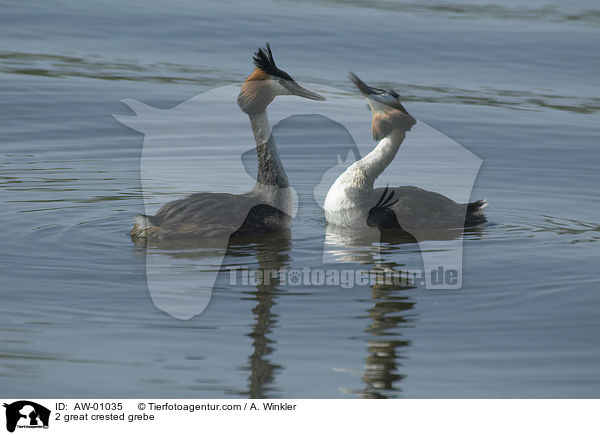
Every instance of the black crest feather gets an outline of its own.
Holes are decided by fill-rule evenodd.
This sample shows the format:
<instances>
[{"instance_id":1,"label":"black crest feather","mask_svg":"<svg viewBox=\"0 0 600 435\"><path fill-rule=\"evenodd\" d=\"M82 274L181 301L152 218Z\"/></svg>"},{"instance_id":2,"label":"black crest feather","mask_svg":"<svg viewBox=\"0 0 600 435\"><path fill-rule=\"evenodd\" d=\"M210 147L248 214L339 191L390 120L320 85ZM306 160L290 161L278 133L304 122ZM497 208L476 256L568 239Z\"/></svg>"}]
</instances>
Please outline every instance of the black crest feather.
<instances>
[{"instance_id":1,"label":"black crest feather","mask_svg":"<svg viewBox=\"0 0 600 435\"><path fill-rule=\"evenodd\" d=\"M388 196L386 198L386 194L388 193L389 186L388 188L387 184L379 200L375 206L371 209L384 208L388 208L393 205L399 201L399 199L394 200L396 201L391 201L395 195L395 191L391 190Z\"/></svg>"},{"instance_id":2,"label":"black crest feather","mask_svg":"<svg viewBox=\"0 0 600 435\"><path fill-rule=\"evenodd\" d=\"M395 191L387 186L384 189L382 194L378 201L369 211L367 219L367 225L371 227L378 227L379 229L390 228L400 228L400 223L399 225L395 212L390 208L400 200L397 197L394 201Z\"/></svg>"},{"instance_id":3,"label":"black crest feather","mask_svg":"<svg viewBox=\"0 0 600 435\"><path fill-rule=\"evenodd\" d=\"M259 47L255 53L253 57L254 64L263 71L268 74L273 75L278 75L279 70L275 64L269 42L267 43L265 48Z\"/></svg>"}]
</instances>

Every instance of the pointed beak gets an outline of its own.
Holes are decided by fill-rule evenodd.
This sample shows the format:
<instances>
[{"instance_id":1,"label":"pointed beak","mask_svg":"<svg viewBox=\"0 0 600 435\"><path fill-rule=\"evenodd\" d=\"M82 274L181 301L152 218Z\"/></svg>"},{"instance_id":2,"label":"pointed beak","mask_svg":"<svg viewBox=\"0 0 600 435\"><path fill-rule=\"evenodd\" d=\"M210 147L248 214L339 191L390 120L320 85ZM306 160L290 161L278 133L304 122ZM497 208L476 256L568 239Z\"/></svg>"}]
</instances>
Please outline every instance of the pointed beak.
<instances>
[{"instance_id":1,"label":"pointed beak","mask_svg":"<svg viewBox=\"0 0 600 435\"><path fill-rule=\"evenodd\" d=\"M349 76L350 79L366 98L368 96L376 93L375 91L359 78L353 73L351 72L350 71Z\"/></svg>"},{"instance_id":2,"label":"pointed beak","mask_svg":"<svg viewBox=\"0 0 600 435\"><path fill-rule=\"evenodd\" d=\"M315 100L322 101L326 100L326 98L301 86L296 82L292 80L280 80L281 85L285 87L291 94L310 99Z\"/></svg>"}]
</instances>

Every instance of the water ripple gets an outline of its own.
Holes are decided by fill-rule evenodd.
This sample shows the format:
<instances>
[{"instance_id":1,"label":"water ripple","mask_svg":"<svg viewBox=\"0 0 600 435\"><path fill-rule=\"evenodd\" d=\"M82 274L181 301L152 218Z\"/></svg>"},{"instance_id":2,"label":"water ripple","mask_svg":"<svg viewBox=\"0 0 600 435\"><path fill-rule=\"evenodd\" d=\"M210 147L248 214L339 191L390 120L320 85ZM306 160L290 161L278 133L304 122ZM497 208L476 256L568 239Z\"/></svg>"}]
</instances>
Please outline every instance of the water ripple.
<instances>
[{"instance_id":1,"label":"water ripple","mask_svg":"<svg viewBox=\"0 0 600 435\"><path fill-rule=\"evenodd\" d=\"M574 10L561 10L555 6L547 5L536 7L513 7L495 4L482 4L438 2L403 2L379 0L317 0L316 2L322 4L348 5L348 6L406 13L443 15L444 17L464 19L483 18L502 20L516 20L558 22L570 22L575 21L579 23L594 24L600 22L600 11L588 9Z\"/></svg>"},{"instance_id":2,"label":"water ripple","mask_svg":"<svg viewBox=\"0 0 600 435\"><path fill-rule=\"evenodd\" d=\"M0 73L57 78L75 77L100 80L127 81L174 84L194 84L202 86L218 86L226 83L237 82L244 78L244 72L218 69L213 67L207 67L161 62L146 64L131 61L102 59L97 56L89 59L65 55L13 52L0 52ZM538 110L547 109L588 114L600 112L600 98L580 95L561 95L549 92L540 92L505 89L497 89L489 87L468 89L436 86L416 85L411 83L379 82L383 86L403 89L403 97L406 101L499 107L517 110ZM342 88L342 93L336 97L344 97L344 90L354 91L346 81L318 80L329 86Z\"/></svg>"}]
</instances>

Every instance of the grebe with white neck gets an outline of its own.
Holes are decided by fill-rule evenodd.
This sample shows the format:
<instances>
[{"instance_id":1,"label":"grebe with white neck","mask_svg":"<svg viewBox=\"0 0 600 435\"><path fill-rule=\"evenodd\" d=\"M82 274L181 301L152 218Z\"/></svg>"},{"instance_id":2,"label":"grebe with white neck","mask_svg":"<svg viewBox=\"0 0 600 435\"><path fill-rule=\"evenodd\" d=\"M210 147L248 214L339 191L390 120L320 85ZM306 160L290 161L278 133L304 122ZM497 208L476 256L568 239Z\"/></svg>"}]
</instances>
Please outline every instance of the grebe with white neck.
<instances>
[{"instance_id":1,"label":"grebe with white neck","mask_svg":"<svg viewBox=\"0 0 600 435\"><path fill-rule=\"evenodd\" d=\"M241 110L248 115L256 144L258 164L257 180L253 189L242 195L206 192L196 193L185 198L167 203L153 216L138 215L131 231L132 238L151 240L220 238L231 235L244 235L274 232L287 229L291 218L293 203L292 194L286 173L278 155L268 118L266 108L278 95L294 95L315 100L324 100L325 98L300 86L290 75L276 66L269 43L265 48L259 48L253 57L255 68L248 78L244 81L238 96L238 104Z\"/></svg>"},{"instance_id":2,"label":"grebe with white neck","mask_svg":"<svg viewBox=\"0 0 600 435\"><path fill-rule=\"evenodd\" d=\"M351 72L350 78L365 97L372 113L372 130L374 139L378 142L375 148L367 155L350 166L333 184L328 193L324 203L325 216L328 223L342 227L360 228L377 227L381 229L400 228L407 231L413 229L419 230L449 228L478 225L486 221L483 211L487 204L484 200L463 204L458 203L440 194L411 186L374 188L375 181L379 176L394 159L407 133L416 122L400 102L400 96L393 90L386 90L370 87Z\"/></svg>"}]
</instances>

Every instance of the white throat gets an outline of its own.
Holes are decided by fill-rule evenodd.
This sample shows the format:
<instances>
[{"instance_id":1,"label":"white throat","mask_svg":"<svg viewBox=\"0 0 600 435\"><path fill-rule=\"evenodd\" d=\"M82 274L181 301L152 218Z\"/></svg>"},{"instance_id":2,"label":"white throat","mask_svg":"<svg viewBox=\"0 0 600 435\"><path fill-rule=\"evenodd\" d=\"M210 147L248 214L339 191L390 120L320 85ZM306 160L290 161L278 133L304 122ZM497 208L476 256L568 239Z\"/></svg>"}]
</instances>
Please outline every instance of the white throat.
<instances>
[{"instance_id":1,"label":"white throat","mask_svg":"<svg viewBox=\"0 0 600 435\"><path fill-rule=\"evenodd\" d=\"M376 200L373 195L374 182L377 178L393 160L404 138L404 132L394 132L382 139L370 153L350 166L345 172L336 179L329 191L324 203L325 216L328 223L336 225L363 228L367 227L366 223L369 210L375 204Z\"/></svg>"}]
</instances>

